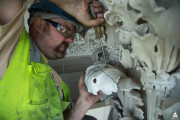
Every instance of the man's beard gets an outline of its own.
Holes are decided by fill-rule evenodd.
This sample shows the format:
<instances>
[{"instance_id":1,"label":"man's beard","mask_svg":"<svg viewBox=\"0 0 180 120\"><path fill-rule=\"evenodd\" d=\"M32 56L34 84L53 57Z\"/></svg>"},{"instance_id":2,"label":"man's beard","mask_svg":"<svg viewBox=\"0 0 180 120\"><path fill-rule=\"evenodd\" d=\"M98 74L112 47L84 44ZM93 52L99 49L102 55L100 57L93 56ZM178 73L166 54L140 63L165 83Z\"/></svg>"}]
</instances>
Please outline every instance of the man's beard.
<instances>
[{"instance_id":1,"label":"man's beard","mask_svg":"<svg viewBox=\"0 0 180 120\"><path fill-rule=\"evenodd\" d=\"M61 55L62 53L62 57L60 58L64 58L66 54L66 51L69 46L69 44L67 42L63 41L60 45L60 46L58 46L55 50L55 51L60 53ZM64 50L62 51L59 50L61 49L59 48L64 47Z\"/></svg>"}]
</instances>

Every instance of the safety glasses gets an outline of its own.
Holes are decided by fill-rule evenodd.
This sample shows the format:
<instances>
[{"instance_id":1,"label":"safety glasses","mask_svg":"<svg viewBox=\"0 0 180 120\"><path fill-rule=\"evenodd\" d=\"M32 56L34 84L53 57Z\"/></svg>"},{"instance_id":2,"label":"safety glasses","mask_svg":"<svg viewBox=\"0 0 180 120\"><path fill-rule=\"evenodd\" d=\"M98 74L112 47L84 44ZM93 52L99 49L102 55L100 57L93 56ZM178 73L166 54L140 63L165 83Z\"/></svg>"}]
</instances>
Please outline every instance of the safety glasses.
<instances>
[{"instance_id":1,"label":"safety glasses","mask_svg":"<svg viewBox=\"0 0 180 120\"><path fill-rule=\"evenodd\" d=\"M59 24L59 23L56 22L48 19L44 19L51 24L61 33L62 33L65 38L72 38L72 40L75 34L74 33L70 34L68 33L71 33L67 27Z\"/></svg>"}]
</instances>

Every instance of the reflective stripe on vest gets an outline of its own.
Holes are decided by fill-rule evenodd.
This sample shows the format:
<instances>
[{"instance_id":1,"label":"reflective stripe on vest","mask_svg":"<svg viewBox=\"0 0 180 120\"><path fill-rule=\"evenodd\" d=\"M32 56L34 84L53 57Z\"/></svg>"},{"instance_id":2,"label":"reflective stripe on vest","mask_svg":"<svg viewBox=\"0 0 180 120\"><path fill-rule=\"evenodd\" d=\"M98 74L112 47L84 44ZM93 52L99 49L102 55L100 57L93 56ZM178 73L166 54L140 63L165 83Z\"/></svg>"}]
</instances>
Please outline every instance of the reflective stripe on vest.
<instances>
[{"instance_id":1,"label":"reflective stripe on vest","mask_svg":"<svg viewBox=\"0 0 180 120\"><path fill-rule=\"evenodd\" d=\"M51 69L47 64L41 63L31 62L31 66L29 63L30 63L30 45L29 38L28 34L25 29L24 30L19 41L12 59L5 74L0 82L0 120L36 120L42 120L46 119L47 120L58 119L63 120L63 116L62 111L67 107L69 103L61 101L60 98L59 93L49 73L50 71L51 73Z\"/></svg>"}]
</instances>

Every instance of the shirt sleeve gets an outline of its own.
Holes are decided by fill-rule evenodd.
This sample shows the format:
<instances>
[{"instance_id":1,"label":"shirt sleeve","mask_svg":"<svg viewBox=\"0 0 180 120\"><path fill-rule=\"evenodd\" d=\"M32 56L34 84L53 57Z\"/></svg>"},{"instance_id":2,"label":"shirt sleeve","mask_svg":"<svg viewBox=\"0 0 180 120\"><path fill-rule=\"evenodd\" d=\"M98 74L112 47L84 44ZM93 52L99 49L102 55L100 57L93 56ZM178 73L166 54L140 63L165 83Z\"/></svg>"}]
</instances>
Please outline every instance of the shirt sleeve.
<instances>
[{"instance_id":1,"label":"shirt sleeve","mask_svg":"<svg viewBox=\"0 0 180 120\"><path fill-rule=\"evenodd\" d=\"M8 23L0 26L0 67L1 65L0 79L1 79L5 72L8 66L13 54L18 41L20 37L24 27L24 14L27 8L27 1L25 1L21 9L15 17Z\"/></svg>"}]
</instances>

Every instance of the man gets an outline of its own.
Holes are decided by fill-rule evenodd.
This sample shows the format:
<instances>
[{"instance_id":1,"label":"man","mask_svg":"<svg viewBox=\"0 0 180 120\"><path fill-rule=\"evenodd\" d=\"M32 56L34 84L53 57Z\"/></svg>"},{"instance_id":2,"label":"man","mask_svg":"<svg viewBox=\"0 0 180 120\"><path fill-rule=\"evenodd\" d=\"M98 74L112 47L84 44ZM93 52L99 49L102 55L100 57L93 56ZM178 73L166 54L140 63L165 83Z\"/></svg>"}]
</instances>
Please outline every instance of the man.
<instances>
[{"instance_id":1,"label":"man","mask_svg":"<svg viewBox=\"0 0 180 120\"><path fill-rule=\"evenodd\" d=\"M27 1L21 0L1 0L0 5L0 69L0 119L4 120L9 119L23 119L27 120L46 119L63 119L63 112L69 104L70 100L69 91L64 82L60 80L59 76L47 65L45 57L49 59L56 59L64 57L66 49L68 48L69 44L73 42L72 37L73 33L79 31L82 27L80 23L89 26L95 26L104 22L101 4L97 1L93 1L95 9L94 10L97 14L97 20L92 20L89 14L88 6L91 0L49 0L51 1L43 0L35 0L34 4L29 8L30 13L29 26L30 24L29 32L29 36L24 28L23 21L23 16L26 9ZM84 115L91 105L98 101L102 94L101 91L97 97L89 93L88 93L83 80L85 76L81 75L79 83L79 96L72 111L69 119L74 120L78 120L82 119Z\"/></svg>"}]
</instances>

